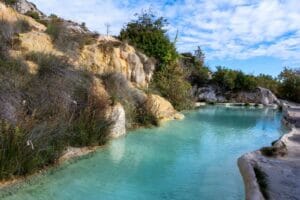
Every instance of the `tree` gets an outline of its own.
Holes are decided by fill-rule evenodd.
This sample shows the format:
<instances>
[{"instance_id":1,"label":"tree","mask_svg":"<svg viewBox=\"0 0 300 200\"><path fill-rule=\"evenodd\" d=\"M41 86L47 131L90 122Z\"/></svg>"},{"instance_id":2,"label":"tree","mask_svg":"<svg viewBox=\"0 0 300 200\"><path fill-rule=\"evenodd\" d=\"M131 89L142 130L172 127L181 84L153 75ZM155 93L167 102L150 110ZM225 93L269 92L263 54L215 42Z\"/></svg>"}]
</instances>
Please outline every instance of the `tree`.
<instances>
[{"instance_id":1,"label":"tree","mask_svg":"<svg viewBox=\"0 0 300 200\"><path fill-rule=\"evenodd\" d=\"M119 38L123 41L128 41L132 45L143 51L148 57L153 57L157 60L159 64L159 68L168 64L175 60L178 56L176 49L173 43L171 42L166 34L166 30L165 28L167 24L167 20L162 17L157 17L153 14L151 10L146 11L142 11L141 14L136 14L137 19L132 21L125 25L121 31Z\"/></svg>"},{"instance_id":2,"label":"tree","mask_svg":"<svg viewBox=\"0 0 300 200\"><path fill-rule=\"evenodd\" d=\"M192 85L197 85L199 86L204 85L208 83L211 77L211 73L210 69L203 64L204 62L204 60L200 61L196 56L191 53L187 52L189 53L182 53L180 59L181 65L187 73L187 78ZM201 58L204 59L204 57Z\"/></svg>"},{"instance_id":3,"label":"tree","mask_svg":"<svg viewBox=\"0 0 300 200\"><path fill-rule=\"evenodd\" d=\"M280 85L279 89L280 97L285 98L285 99L300 103L300 76L297 72L297 70L294 70L286 68L279 74Z\"/></svg>"},{"instance_id":4,"label":"tree","mask_svg":"<svg viewBox=\"0 0 300 200\"><path fill-rule=\"evenodd\" d=\"M199 62L203 65L204 65L205 55L202 50L200 46L198 46L194 53L194 55Z\"/></svg>"}]
</instances>

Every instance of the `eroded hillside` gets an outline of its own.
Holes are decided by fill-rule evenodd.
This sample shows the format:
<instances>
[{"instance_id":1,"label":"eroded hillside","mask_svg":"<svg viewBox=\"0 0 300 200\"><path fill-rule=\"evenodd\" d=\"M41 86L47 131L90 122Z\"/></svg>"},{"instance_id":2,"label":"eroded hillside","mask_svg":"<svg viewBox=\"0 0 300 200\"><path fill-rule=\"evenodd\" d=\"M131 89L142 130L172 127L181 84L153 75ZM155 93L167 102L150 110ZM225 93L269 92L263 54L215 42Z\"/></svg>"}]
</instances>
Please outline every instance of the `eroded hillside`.
<instances>
[{"instance_id":1,"label":"eroded hillside","mask_svg":"<svg viewBox=\"0 0 300 200\"><path fill-rule=\"evenodd\" d=\"M107 139L125 134L127 129L139 126L154 125L163 120L182 117L167 100L159 96L146 92L155 70L155 60L146 56L131 46L112 37L106 37L90 31L84 26L60 18L56 16L46 16L36 9L32 4L22 0L20 4L10 6L0 2L0 106L0 118L1 144L5 153L0 158L1 167L0 178L7 179L17 176L26 174L57 161L66 147L71 146L76 147L91 146L104 144Z\"/></svg>"}]
</instances>

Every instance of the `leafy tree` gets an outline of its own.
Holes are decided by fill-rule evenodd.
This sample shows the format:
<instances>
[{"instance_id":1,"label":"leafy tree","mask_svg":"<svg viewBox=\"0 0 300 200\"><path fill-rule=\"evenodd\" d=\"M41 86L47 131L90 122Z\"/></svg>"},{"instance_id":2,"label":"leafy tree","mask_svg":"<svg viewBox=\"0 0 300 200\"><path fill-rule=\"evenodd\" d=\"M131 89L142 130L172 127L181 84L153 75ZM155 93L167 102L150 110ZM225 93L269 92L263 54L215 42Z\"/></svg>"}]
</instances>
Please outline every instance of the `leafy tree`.
<instances>
[{"instance_id":1,"label":"leafy tree","mask_svg":"<svg viewBox=\"0 0 300 200\"><path fill-rule=\"evenodd\" d=\"M278 95L278 91L279 83L277 79L272 77L273 76L263 74L259 74L261 75L256 76L256 81L258 86L266 88L271 90L274 94Z\"/></svg>"},{"instance_id":2,"label":"leafy tree","mask_svg":"<svg viewBox=\"0 0 300 200\"><path fill-rule=\"evenodd\" d=\"M188 77L187 78L192 85L199 85L197 86L203 85L208 83L211 77L211 72L209 68L204 65L204 60L200 60L200 59L191 53L182 53L180 59L182 68L183 67L184 68L188 75L187 74ZM204 59L204 57L201 58Z\"/></svg>"},{"instance_id":3,"label":"leafy tree","mask_svg":"<svg viewBox=\"0 0 300 200\"><path fill-rule=\"evenodd\" d=\"M178 56L176 49L173 43L171 42L166 34L165 26L167 25L167 20L162 17L157 17L150 11L144 11L140 14L136 14L137 19L132 21L125 25L125 27L121 30L119 38L123 41L128 41L132 45L143 51L147 56L153 57L157 59L159 63L159 67L166 65L175 60Z\"/></svg>"},{"instance_id":4,"label":"leafy tree","mask_svg":"<svg viewBox=\"0 0 300 200\"><path fill-rule=\"evenodd\" d=\"M217 70L213 75L213 82L223 89L223 90L230 91L240 91L244 90L246 91L250 91L254 90L257 86L256 78L252 75L247 75L245 74L241 71L228 69L220 66L218 68L217 66Z\"/></svg>"},{"instance_id":5,"label":"leafy tree","mask_svg":"<svg viewBox=\"0 0 300 200\"><path fill-rule=\"evenodd\" d=\"M279 77L280 83L279 92L281 97L295 102L300 102L300 76L297 72L297 70L294 70L286 68L280 73Z\"/></svg>"},{"instance_id":6,"label":"leafy tree","mask_svg":"<svg viewBox=\"0 0 300 200\"><path fill-rule=\"evenodd\" d=\"M200 46L198 46L194 53L194 55L201 64L202 65L204 65L205 55Z\"/></svg>"}]
</instances>

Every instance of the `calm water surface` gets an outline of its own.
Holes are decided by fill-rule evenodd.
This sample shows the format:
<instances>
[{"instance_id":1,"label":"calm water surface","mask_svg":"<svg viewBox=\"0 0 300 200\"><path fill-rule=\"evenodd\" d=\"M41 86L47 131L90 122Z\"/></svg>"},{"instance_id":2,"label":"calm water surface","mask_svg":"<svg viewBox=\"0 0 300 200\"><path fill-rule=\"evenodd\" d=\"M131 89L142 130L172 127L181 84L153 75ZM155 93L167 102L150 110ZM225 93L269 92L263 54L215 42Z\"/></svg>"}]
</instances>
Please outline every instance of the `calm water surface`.
<instances>
[{"instance_id":1,"label":"calm water surface","mask_svg":"<svg viewBox=\"0 0 300 200\"><path fill-rule=\"evenodd\" d=\"M129 134L125 137L114 140L109 144L90 157L83 159L71 164L65 164L61 168L42 177L30 184L25 185L12 195L3 199L8 200L194 200L198 199L209 200L240 200L244 199L243 183L236 164L237 158L243 154L269 144L280 136L284 131L280 123L281 114L276 111L263 109L210 107L206 107L186 114L186 119L182 121L175 121L168 123L161 127L152 129L140 129Z\"/></svg>"}]
</instances>

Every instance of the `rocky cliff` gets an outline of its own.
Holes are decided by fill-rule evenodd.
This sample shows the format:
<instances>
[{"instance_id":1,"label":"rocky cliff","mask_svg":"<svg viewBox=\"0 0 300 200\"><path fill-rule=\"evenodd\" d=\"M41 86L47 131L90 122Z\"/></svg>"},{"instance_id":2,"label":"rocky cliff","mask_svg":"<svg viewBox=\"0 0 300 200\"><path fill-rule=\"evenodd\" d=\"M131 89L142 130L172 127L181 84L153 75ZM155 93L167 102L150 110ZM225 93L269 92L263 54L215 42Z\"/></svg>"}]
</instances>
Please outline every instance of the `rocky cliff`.
<instances>
[{"instance_id":1,"label":"rocky cliff","mask_svg":"<svg viewBox=\"0 0 300 200\"><path fill-rule=\"evenodd\" d=\"M122 75L127 81L129 85L137 90L144 95L147 101L148 96L142 90L147 88L152 78L155 68L155 60L138 51L133 47L114 38L100 35L94 34L86 28L76 23L58 18L53 18L46 16L37 9L35 5L25 0L19 0L10 7L0 2L0 16L1 24L7 28L2 29L2 36L7 36L8 45L2 48L2 50L7 58L21 63L19 67L23 74L18 74L18 87L14 87L12 83L7 84L6 92L0 92L0 118L13 123L17 123L24 118L24 110L31 115L40 109L42 102L53 104L57 101L61 101L61 105L56 104L55 107L62 106L64 111L71 112L75 105L80 109L82 100L77 91L80 88L88 91L87 96L92 96L104 101L110 102L114 98L108 88L102 84L102 77L107 74L117 73ZM106 108L106 115L113 123L111 130L111 136L114 137L125 134L125 112L124 105L115 102ZM156 96L155 105L155 111L153 111L154 107L147 108L150 113L160 120L179 118L174 116L180 115L169 102L161 97ZM63 29L64 38L54 38L49 32L44 24L53 22L59 22L59 27ZM29 16L24 15L30 11L38 14L41 20L36 20ZM43 90L47 90L48 100L42 98ZM46 69L46 78L40 79L41 72ZM2 82L6 80L3 73L0 78ZM39 79L38 85L33 85L35 79ZM21 30L19 26L25 27L27 30ZM150 98L148 102L152 102L153 98L150 94ZM58 42L62 42L63 46L59 46ZM168 114L163 114L166 109ZM10 81L14 82L11 76ZM32 102L36 102L35 106ZM11 41L16 41L11 44Z\"/></svg>"}]
</instances>

